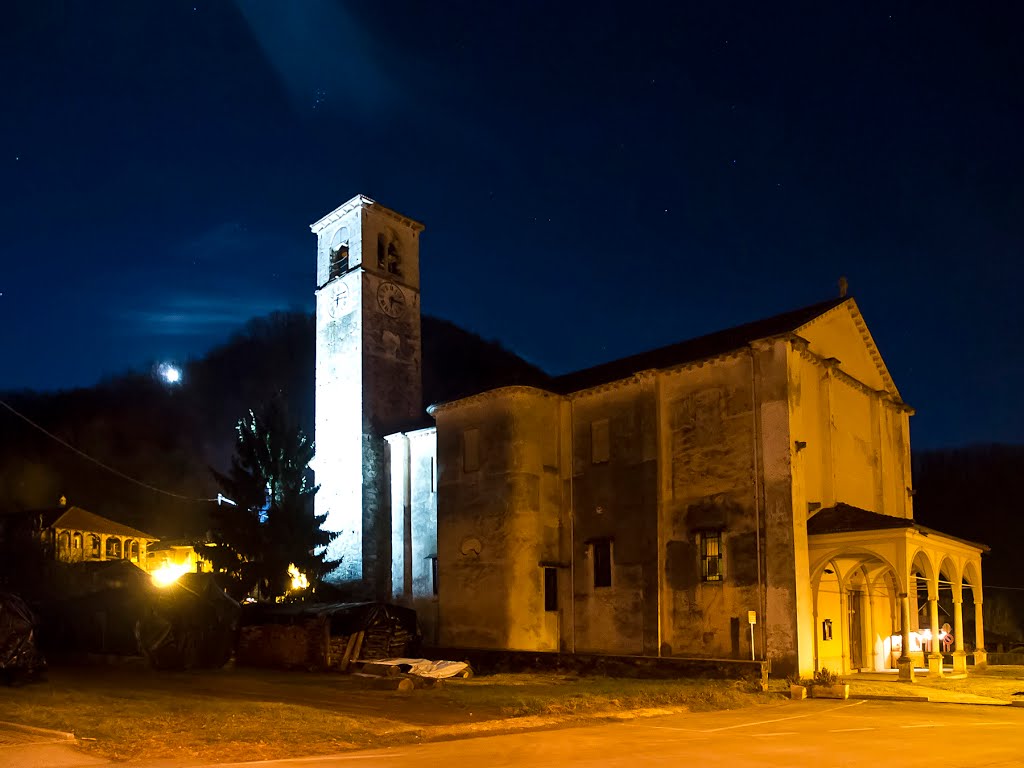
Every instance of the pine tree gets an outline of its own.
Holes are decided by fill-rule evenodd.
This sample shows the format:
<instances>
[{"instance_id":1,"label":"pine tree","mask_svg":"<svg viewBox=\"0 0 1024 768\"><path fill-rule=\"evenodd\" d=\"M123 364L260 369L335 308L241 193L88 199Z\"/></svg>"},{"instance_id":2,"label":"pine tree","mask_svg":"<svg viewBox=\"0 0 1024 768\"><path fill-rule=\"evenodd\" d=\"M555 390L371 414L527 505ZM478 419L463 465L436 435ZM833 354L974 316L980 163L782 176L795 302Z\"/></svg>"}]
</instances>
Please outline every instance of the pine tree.
<instances>
[{"instance_id":1,"label":"pine tree","mask_svg":"<svg viewBox=\"0 0 1024 768\"><path fill-rule=\"evenodd\" d=\"M291 419L281 398L273 398L258 414L252 411L238 423L235 454L228 474L213 473L226 493L237 505L224 504L219 507L212 536L216 547L207 548L217 572L223 568L232 580L228 590L241 595L256 590L260 598L272 598L285 594L289 584L288 565L293 565L314 585L338 566L338 561L326 560L326 547L338 534L321 529L327 515L314 515L313 497L317 489L311 482L309 463L314 454L314 445Z\"/></svg>"}]
</instances>

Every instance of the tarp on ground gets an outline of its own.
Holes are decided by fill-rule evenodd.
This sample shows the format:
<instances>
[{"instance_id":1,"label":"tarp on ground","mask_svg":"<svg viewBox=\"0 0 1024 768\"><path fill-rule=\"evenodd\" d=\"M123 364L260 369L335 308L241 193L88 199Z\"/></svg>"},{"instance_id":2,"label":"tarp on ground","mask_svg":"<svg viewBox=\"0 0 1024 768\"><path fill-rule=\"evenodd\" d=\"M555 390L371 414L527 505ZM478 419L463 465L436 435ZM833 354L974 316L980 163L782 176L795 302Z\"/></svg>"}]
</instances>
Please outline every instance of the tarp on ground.
<instances>
[{"instance_id":1,"label":"tarp on ground","mask_svg":"<svg viewBox=\"0 0 1024 768\"><path fill-rule=\"evenodd\" d=\"M41 671L46 666L36 647L34 634L35 626L35 618L31 611L21 598L11 593L0 593L0 670L10 683L17 677L30 677Z\"/></svg>"},{"instance_id":2,"label":"tarp on ground","mask_svg":"<svg viewBox=\"0 0 1024 768\"><path fill-rule=\"evenodd\" d=\"M459 676L465 676L470 671L468 663L455 661L433 660L418 658L388 658L384 659L375 659L368 663L376 665L397 667L403 672L421 677L436 679L444 679Z\"/></svg>"}]
</instances>

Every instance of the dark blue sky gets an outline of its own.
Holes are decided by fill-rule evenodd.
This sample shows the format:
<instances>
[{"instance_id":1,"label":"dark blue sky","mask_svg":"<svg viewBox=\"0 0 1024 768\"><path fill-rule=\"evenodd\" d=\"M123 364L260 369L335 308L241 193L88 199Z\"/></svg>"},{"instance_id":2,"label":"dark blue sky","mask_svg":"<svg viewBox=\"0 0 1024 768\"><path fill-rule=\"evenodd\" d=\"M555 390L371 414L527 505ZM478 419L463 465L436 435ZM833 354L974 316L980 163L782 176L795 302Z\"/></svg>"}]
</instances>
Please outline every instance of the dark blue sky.
<instances>
[{"instance_id":1,"label":"dark blue sky","mask_svg":"<svg viewBox=\"0 0 1024 768\"><path fill-rule=\"evenodd\" d=\"M315 256L309 224L359 191L426 223L421 260L424 309L506 345L551 372L571 370L828 298L845 274L902 394L915 407L914 442L919 448L1024 439L1020 384L1023 378L1024 62L1019 4L925 4L751 3L576 3L62 2L5 3L0 28L3 109L0 113L0 344L0 388L62 389L160 359L199 355L255 315L286 308L312 309Z\"/></svg>"}]
</instances>

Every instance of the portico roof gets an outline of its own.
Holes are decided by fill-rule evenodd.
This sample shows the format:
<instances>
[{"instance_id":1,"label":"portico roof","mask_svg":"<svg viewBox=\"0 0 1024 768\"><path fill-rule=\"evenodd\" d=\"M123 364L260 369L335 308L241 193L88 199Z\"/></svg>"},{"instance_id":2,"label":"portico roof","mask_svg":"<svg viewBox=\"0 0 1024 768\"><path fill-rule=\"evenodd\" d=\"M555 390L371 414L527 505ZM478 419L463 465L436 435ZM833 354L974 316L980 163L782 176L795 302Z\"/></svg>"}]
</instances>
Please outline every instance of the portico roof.
<instances>
[{"instance_id":1,"label":"portico roof","mask_svg":"<svg viewBox=\"0 0 1024 768\"><path fill-rule=\"evenodd\" d=\"M807 521L807 531L809 536L840 533L878 531L897 529L911 529L926 535L939 536L985 552L991 551L989 547L980 543L964 539L920 525L911 518L903 518L881 514L843 503L839 503L832 507L820 510Z\"/></svg>"}]
</instances>

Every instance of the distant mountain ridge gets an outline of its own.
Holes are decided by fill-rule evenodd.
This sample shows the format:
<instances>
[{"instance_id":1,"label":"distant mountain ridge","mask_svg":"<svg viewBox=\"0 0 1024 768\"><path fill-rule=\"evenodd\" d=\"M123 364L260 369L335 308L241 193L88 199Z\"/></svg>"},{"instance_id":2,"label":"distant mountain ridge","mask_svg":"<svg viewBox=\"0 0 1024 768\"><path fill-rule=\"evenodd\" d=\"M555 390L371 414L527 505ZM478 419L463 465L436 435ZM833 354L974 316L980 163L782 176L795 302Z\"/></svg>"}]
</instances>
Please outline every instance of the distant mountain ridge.
<instances>
[{"instance_id":1,"label":"distant mountain ridge","mask_svg":"<svg viewBox=\"0 0 1024 768\"><path fill-rule=\"evenodd\" d=\"M208 468L225 469L233 452L237 420L275 396L283 397L292 415L312 438L314 432L315 319L311 314L280 312L253 319L227 341L185 364L182 384L170 388L147 374L133 372L106 379L93 387L48 393L10 392L1 397L38 424L100 462L148 484L185 497L216 498L217 491ZM0 411L0 511L53 506L62 494L72 503L127 524L165 536L185 536L203 523L205 504L151 491L107 471L43 435L7 411ZM488 341L448 321L424 315L422 325L424 407L495 387L516 384L544 385L547 375L495 341Z\"/></svg>"}]
</instances>

